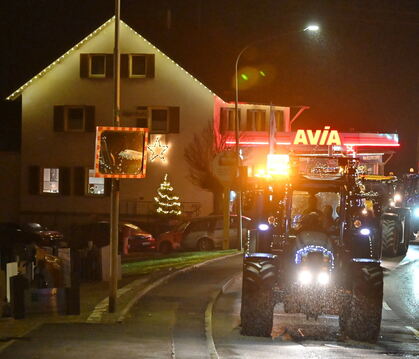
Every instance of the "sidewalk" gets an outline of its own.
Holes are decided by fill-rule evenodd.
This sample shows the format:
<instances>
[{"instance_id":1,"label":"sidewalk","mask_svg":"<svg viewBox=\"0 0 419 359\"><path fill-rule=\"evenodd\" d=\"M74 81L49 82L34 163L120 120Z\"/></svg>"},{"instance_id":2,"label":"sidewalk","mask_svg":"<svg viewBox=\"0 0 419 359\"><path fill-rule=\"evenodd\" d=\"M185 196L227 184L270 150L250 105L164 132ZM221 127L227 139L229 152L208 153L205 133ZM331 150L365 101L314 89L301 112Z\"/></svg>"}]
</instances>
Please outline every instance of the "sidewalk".
<instances>
[{"instance_id":1,"label":"sidewalk","mask_svg":"<svg viewBox=\"0 0 419 359\"><path fill-rule=\"evenodd\" d=\"M150 290L170 279L174 276L186 271L191 270L209 262L222 259L236 254L231 254L207 260L197 264L180 269L173 270L172 268L163 269L152 272L148 274L131 276L125 276L118 282L117 303L117 309L115 313L108 313L108 306L109 282L86 282L81 284L80 291L80 315L61 315L56 313L34 314L29 314L23 319L18 320L11 318L0 318L0 352L16 340L18 340L39 326L46 323L110 323L121 322L129 315L129 311L133 304L143 295Z\"/></svg>"}]
</instances>

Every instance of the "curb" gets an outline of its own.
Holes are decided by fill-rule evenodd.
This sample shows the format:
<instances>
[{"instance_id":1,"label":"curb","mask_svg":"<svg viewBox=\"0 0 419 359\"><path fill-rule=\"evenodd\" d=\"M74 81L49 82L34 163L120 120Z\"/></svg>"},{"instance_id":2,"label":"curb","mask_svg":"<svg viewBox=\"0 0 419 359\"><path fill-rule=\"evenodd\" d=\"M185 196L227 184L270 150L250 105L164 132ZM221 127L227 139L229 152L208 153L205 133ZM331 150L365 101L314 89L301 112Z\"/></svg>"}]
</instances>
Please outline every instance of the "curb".
<instances>
[{"instance_id":1,"label":"curb","mask_svg":"<svg viewBox=\"0 0 419 359\"><path fill-rule=\"evenodd\" d=\"M226 281L220 290L214 291L208 304L205 313L205 333L209 354L211 359L219 359L219 356L215 346L215 344L212 333L212 322L213 310L214 306L221 294L225 292L226 287L228 287L236 278L242 274L242 272L238 272L231 277L227 282Z\"/></svg>"},{"instance_id":2,"label":"curb","mask_svg":"<svg viewBox=\"0 0 419 359\"><path fill-rule=\"evenodd\" d=\"M217 261L235 256L242 255L240 251L239 253L228 255L207 260L203 262L187 267L177 270L160 278L156 281L146 286L137 293L129 302L121 312L116 322L120 323L123 322L131 309L133 305L151 290L168 281L180 274L185 273L192 270L211 263Z\"/></svg>"}]
</instances>

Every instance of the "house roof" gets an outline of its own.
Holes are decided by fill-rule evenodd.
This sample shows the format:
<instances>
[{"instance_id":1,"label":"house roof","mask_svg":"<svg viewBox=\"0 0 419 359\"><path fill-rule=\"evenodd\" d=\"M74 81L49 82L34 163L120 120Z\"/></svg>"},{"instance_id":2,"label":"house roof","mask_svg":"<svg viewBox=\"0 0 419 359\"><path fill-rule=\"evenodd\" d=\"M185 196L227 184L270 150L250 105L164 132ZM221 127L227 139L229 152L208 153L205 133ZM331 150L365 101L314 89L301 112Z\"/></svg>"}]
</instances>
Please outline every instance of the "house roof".
<instances>
[{"instance_id":1,"label":"house roof","mask_svg":"<svg viewBox=\"0 0 419 359\"><path fill-rule=\"evenodd\" d=\"M42 77L58 64L62 62L65 58L78 49L86 42L95 36L105 28L115 21L115 17L112 17L70 49L28 81L21 86L6 98L6 100L14 100L20 96L26 88L30 86L33 82ZM155 49L158 52L167 58L181 70L185 72L189 76L209 91L213 95L220 97L211 90L187 71L165 54L156 47L124 22L121 19L121 24L126 27Z\"/></svg>"}]
</instances>

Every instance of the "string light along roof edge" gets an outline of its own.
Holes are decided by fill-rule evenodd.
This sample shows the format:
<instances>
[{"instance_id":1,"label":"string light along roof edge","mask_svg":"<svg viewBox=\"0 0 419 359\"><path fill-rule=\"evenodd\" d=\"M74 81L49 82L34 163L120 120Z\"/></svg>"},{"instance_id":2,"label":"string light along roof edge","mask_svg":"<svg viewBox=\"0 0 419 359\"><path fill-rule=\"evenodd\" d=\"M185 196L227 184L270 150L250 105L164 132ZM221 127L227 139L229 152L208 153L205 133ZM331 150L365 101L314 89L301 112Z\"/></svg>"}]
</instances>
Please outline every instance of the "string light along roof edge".
<instances>
[{"instance_id":1,"label":"string light along roof edge","mask_svg":"<svg viewBox=\"0 0 419 359\"><path fill-rule=\"evenodd\" d=\"M80 48L84 43L88 41L96 35L111 23L115 21L115 17L114 16L108 20L70 49L32 78L16 90L10 95L5 99L9 101L14 100L20 96L26 88L30 86L34 81L43 76L47 73L54 67L61 62L68 56L76 50ZM184 72L192 79L197 82L206 89L214 96L219 97L225 104L225 101L202 83L168 56L156 47L127 24L121 20L121 24L123 25L133 32L138 36L146 43L167 59L169 60Z\"/></svg>"}]
</instances>

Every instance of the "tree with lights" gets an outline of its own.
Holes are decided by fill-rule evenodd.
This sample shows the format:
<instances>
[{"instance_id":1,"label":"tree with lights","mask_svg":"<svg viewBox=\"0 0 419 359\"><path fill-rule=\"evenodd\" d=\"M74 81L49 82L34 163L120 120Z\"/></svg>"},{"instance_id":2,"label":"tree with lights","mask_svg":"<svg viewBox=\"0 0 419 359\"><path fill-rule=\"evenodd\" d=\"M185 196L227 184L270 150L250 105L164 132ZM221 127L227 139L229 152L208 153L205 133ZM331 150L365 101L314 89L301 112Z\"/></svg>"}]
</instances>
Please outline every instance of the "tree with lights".
<instances>
[{"instance_id":1,"label":"tree with lights","mask_svg":"<svg viewBox=\"0 0 419 359\"><path fill-rule=\"evenodd\" d=\"M173 188L167 178L168 176L166 173L163 181L157 191L157 196L153 198L156 200L157 208L157 213L168 217L173 217L181 215L181 205L179 201L179 196L174 195Z\"/></svg>"}]
</instances>

